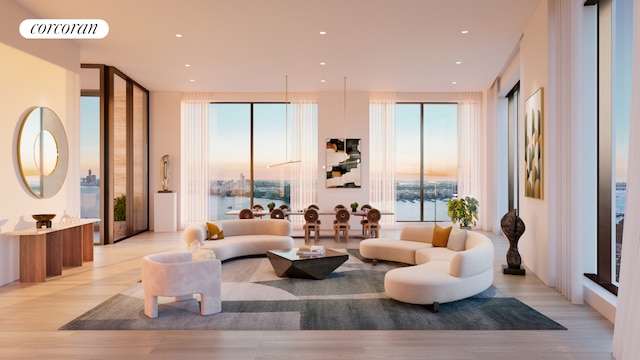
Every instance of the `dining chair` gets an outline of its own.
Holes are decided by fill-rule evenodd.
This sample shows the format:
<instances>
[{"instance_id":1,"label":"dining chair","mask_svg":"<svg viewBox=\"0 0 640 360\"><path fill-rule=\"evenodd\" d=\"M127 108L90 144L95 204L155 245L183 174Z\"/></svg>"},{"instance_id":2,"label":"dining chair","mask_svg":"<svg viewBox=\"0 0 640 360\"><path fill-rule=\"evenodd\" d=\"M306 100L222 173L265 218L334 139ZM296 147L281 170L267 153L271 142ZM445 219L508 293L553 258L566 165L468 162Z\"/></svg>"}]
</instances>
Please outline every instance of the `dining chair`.
<instances>
[{"instance_id":1,"label":"dining chair","mask_svg":"<svg viewBox=\"0 0 640 360\"><path fill-rule=\"evenodd\" d=\"M238 215L240 219L253 219L254 217L253 211L250 209L246 208L241 210L240 209L239 215Z\"/></svg>"},{"instance_id":2,"label":"dining chair","mask_svg":"<svg viewBox=\"0 0 640 360\"><path fill-rule=\"evenodd\" d=\"M289 220L289 214L291 211L291 209L289 205L285 204L281 204L279 207L279 209L280 209L284 212L285 216L286 219Z\"/></svg>"},{"instance_id":3,"label":"dining chair","mask_svg":"<svg viewBox=\"0 0 640 360\"><path fill-rule=\"evenodd\" d=\"M312 208L308 208L304 214L305 224L303 224L305 244L309 242L309 238L312 231L314 234L314 243L318 242L320 228L320 224L319 217L317 210Z\"/></svg>"},{"instance_id":4,"label":"dining chair","mask_svg":"<svg viewBox=\"0 0 640 360\"><path fill-rule=\"evenodd\" d=\"M380 227L379 223L381 216L381 212L377 209L373 208L366 212L366 218L367 222L363 225L364 234L365 238L373 238L375 233L375 238L379 238L379 231Z\"/></svg>"},{"instance_id":5,"label":"dining chair","mask_svg":"<svg viewBox=\"0 0 640 360\"><path fill-rule=\"evenodd\" d=\"M308 206L307 209L313 209L317 211L319 211L319 206L316 204L312 204ZM321 224L321 220L319 218L317 221L318 224Z\"/></svg>"},{"instance_id":6,"label":"dining chair","mask_svg":"<svg viewBox=\"0 0 640 360\"><path fill-rule=\"evenodd\" d=\"M371 209L372 209L372 206L368 204L365 204L360 207L360 211L364 213L365 213L360 222L363 236L365 235L365 225L368 221L366 215L367 212Z\"/></svg>"},{"instance_id":7,"label":"dining chair","mask_svg":"<svg viewBox=\"0 0 640 360\"><path fill-rule=\"evenodd\" d=\"M286 216L283 210L279 208L275 208L277 209L272 210L270 214L270 218L275 219L285 219L286 217Z\"/></svg>"},{"instance_id":8,"label":"dining chair","mask_svg":"<svg viewBox=\"0 0 640 360\"><path fill-rule=\"evenodd\" d=\"M345 208L341 208L336 211L336 218L334 222L335 242L340 242L341 233L343 234L346 242L348 242L349 231L350 225L349 226L350 212Z\"/></svg>"}]
</instances>

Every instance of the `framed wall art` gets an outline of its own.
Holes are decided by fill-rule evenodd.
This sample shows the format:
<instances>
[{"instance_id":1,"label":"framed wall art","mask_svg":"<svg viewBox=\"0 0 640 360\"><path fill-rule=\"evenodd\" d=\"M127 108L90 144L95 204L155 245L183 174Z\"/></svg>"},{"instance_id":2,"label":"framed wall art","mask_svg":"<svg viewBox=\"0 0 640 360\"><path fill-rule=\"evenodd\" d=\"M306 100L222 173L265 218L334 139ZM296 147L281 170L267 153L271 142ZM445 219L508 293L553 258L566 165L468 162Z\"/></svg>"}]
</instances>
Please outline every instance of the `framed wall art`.
<instances>
[{"instance_id":1,"label":"framed wall art","mask_svg":"<svg viewBox=\"0 0 640 360\"><path fill-rule=\"evenodd\" d=\"M543 131L542 127L543 123L543 87L534 92L525 102L524 107L524 151L525 159L524 188L525 196L538 199L542 199L543 189Z\"/></svg>"},{"instance_id":2,"label":"framed wall art","mask_svg":"<svg viewBox=\"0 0 640 360\"><path fill-rule=\"evenodd\" d=\"M360 147L361 139L352 139L332 138L326 140L326 188L361 188L361 154Z\"/></svg>"}]
</instances>

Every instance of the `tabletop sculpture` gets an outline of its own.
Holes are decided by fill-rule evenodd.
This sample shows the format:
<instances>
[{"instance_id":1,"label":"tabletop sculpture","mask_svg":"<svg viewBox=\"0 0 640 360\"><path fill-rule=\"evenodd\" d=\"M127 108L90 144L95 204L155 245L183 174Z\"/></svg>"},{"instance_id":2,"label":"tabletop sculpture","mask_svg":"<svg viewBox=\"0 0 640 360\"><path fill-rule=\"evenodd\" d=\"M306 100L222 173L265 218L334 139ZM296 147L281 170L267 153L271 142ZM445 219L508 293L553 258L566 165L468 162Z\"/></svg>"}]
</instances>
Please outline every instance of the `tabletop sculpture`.
<instances>
[{"instance_id":1,"label":"tabletop sculpture","mask_svg":"<svg viewBox=\"0 0 640 360\"><path fill-rule=\"evenodd\" d=\"M169 183L170 163L170 159L169 155L164 155L161 159L161 168L162 180L161 178L162 190L159 192L171 192L168 187Z\"/></svg>"},{"instance_id":2,"label":"tabletop sculpture","mask_svg":"<svg viewBox=\"0 0 640 360\"><path fill-rule=\"evenodd\" d=\"M501 226L503 232L509 241L510 245L506 255L507 265L503 265L503 274L521 275L525 275L525 270L521 266L521 258L517 246L519 239L525 231L525 225L522 219L517 214L516 209L513 209L506 213L501 220Z\"/></svg>"}]
</instances>

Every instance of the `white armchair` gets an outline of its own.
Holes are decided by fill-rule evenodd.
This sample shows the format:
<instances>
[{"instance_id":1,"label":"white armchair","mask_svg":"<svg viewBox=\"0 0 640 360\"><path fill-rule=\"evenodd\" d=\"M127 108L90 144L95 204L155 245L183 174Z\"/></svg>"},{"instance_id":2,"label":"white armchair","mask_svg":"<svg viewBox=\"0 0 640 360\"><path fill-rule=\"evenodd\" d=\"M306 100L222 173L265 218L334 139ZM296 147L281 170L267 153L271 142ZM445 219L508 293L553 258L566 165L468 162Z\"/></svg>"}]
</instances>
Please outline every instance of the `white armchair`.
<instances>
[{"instance_id":1,"label":"white armchair","mask_svg":"<svg viewBox=\"0 0 640 360\"><path fill-rule=\"evenodd\" d=\"M200 311L202 316L221 312L221 260L214 259L192 262L192 252L184 251L182 252L171 252L148 255L142 258L142 282L144 293L144 314L151 318L156 318L158 314L158 296L176 297L176 301L182 301L192 299L194 294L200 294L201 298Z\"/></svg>"}]
</instances>

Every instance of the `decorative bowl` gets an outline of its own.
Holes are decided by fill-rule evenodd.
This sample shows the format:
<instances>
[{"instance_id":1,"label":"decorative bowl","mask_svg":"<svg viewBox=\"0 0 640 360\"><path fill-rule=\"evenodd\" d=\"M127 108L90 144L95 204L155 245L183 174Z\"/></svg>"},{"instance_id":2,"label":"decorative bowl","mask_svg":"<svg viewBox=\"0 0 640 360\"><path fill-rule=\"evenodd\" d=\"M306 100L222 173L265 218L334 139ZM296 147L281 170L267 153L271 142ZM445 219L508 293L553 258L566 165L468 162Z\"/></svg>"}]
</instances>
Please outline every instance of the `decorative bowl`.
<instances>
[{"instance_id":1,"label":"decorative bowl","mask_svg":"<svg viewBox=\"0 0 640 360\"><path fill-rule=\"evenodd\" d=\"M38 221L49 221L53 219L56 215L57 214L35 214L31 216Z\"/></svg>"}]
</instances>

